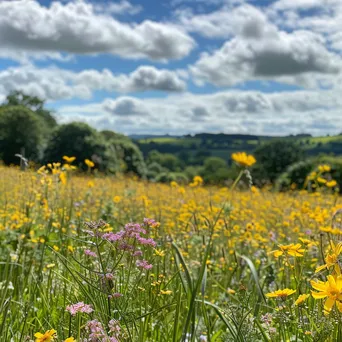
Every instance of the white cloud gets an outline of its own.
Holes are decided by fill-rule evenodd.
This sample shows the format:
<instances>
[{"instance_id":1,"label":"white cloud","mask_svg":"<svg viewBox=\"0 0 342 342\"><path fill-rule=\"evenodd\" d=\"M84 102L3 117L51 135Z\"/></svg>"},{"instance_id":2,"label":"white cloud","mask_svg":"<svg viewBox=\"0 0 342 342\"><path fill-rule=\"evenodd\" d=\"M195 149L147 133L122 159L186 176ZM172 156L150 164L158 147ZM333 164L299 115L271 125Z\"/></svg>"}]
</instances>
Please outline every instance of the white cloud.
<instances>
[{"instance_id":1,"label":"white cloud","mask_svg":"<svg viewBox=\"0 0 342 342\"><path fill-rule=\"evenodd\" d=\"M237 4L241 4L245 2L247 0L171 0L169 5L176 7L180 5L188 4L192 4L193 5L198 4L204 6L215 6L225 4L223 5L230 6L236 6Z\"/></svg>"},{"instance_id":2,"label":"white cloud","mask_svg":"<svg viewBox=\"0 0 342 342\"><path fill-rule=\"evenodd\" d=\"M200 14L195 14L189 9L177 11L176 14L176 22L190 32L195 32L209 38L230 38L236 35L241 35L249 37L257 37L261 35L273 34L276 29L276 27L268 22L265 14L255 7L247 4L244 4L240 6L232 8L226 5L217 10L210 13Z\"/></svg>"},{"instance_id":3,"label":"white cloud","mask_svg":"<svg viewBox=\"0 0 342 342\"><path fill-rule=\"evenodd\" d=\"M186 88L186 84L175 72L163 69L159 69L149 66L141 66L129 74L122 74L116 75L107 69L100 71L94 69L88 70L84 70L78 73L71 71L54 67L40 69L30 64L25 66L9 68L0 72L0 94L4 95L13 90L20 89L31 95L35 95L48 100L56 100L74 98L76 97L86 99L92 96L93 91L101 90L124 93L154 90L174 92L177 91L184 91Z\"/></svg>"},{"instance_id":4,"label":"white cloud","mask_svg":"<svg viewBox=\"0 0 342 342\"><path fill-rule=\"evenodd\" d=\"M114 2L106 3L96 2L94 7L96 11L98 11L104 13L106 12L114 15L118 15L125 14L134 15L142 11L142 6L138 5L134 5L129 2L130 1L124 0L119 1L121 2Z\"/></svg>"},{"instance_id":5,"label":"white cloud","mask_svg":"<svg viewBox=\"0 0 342 342\"><path fill-rule=\"evenodd\" d=\"M249 80L274 80L306 87L316 87L327 82L332 82L333 75L341 71L342 61L338 51L332 52L330 48L337 50L342 47L342 27L339 23L338 30L332 28L337 22L342 23L342 2L338 0L280 0L261 9L246 3L239 6L224 6L213 12L201 14L195 14L188 9L176 12L176 22L190 32L195 32L209 38L216 38L227 39L221 48L210 53L203 53L195 65L190 68L198 84L209 82L219 86L229 86ZM326 29L321 31L311 29L313 25L311 21L316 16L302 17L302 11L317 9L319 13L317 27L324 27L323 23L332 30L329 35L325 35ZM283 30L276 25L281 26L285 20L294 23L290 31ZM341 14L340 21L335 19ZM337 8L341 9L340 13Z\"/></svg>"},{"instance_id":6,"label":"white cloud","mask_svg":"<svg viewBox=\"0 0 342 342\"><path fill-rule=\"evenodd\" d=\"M135 98L131 97L121 97L116 100L107 99L103 102L102 107L104 111L111 115L116 116L121 116L126 117L135 116L148 115L148 111L143 107L145 107L143 102Z\"/></svg>"},{"instance_id":7,"label":"white cloud","mask_svg":"<svg viewBox=\"0 0 342 342\"><path fill-rule=\"evenodd\" d=\"M93 5L82 1L74 1L63 4L59 2L53 2L48 8L40 5L37 1L31 0L0 1L0 56L23 58L23 56L53 56L58 53L77 54L92 54L107 53L126 58L146 58L163 61L170 59L178 59L188 55L195 45L194 40L180 29L170 24L165 24L146 20L138 24L129 24L120 22L110 16L97 13Z\"/></svg>"},{"instance_id":8,"label":"white cloud","mask_svg":"<svg viewBox=\"0 0 342 342\"><path fill-rule=\"evenodd\" d=\"M116 99L107 99L102 102L80 106L71 106L60 108L59 112L64 122L81 119L100 129L105 128L130 134L137 133L167 133L180 134L204 132L218 132L278 135L307 132L314 134L340 133L342 122L341 112L342 108L342 100L337 91L305 91L274 93L228 91L207 95L195 95L186 93L180 96L171 96L161 99L157 98L141 99L130 97L120 97Z\"/></svg>"},{"instance_id":9,"label":"white cloud","mask_svg":"<svg viewBox=\"0 0 342 342\"><path fill-rule=\"evenodd\" d=\"M330 48L334 49L341 54L342 38L341 36L342 28L341 24L342 20L342 2L339 0L300 0L296 1L286 0L278 0L266 9L267 14L270 19L277 24L290 29L305 29L325 35Z\"/></svg>"},{"instance_id":10,"label":"white cloud","mask_svg":"<svg viewBox=\"0 0 342 342\"><path fill-rule=\"evenodd\" d=\"M263 26L256 25L251 20L248 31L244 25L242 34L224 43L222 47L212 53L203 53L199 60L190 69L198 82L209 82L219 86L229 86L249 80L257 79L262 80L277 80L283 82L298 84L309 87L318 86L324 79L333 77L341 71L342 61L341 57L331 52L326 48L324 37L318 34L308 31L296 31L289 33L282 31L268 29L264 31Z\"/></svg>"},{"instance_id":11,"label":"white cloud","mask_svg":"<svg viewBox=\"0 0 342 342\"><path fill-rule=\"evenodd\" d=\"M294 10L306 10L314 8L318 8L336 4L340 1L338 0L295 0L297 1L289 0L278 0L271 5L270 8L280 11L296 9Z\"/></svg>"}]
</instances>

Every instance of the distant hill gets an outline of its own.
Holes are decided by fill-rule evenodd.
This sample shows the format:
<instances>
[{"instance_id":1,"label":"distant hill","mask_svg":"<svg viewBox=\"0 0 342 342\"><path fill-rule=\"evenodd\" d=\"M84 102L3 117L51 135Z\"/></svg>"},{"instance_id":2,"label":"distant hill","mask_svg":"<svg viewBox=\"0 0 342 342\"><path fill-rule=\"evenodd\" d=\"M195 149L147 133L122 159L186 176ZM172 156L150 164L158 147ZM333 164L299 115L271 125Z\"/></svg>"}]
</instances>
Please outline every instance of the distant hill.
<instances>
[{"instance_id":1,"label":"distant hill","mask_svg":"<svg viewBox=\"0 0 342 342\"><path fill-rule=\"evenodd\" d=\"M169 135L134 135L130 136L139 146L145 156L152 150L156 150L162 153L170 153L175 154L184 159L190 155L217 156L229 160L231 153L238 151L245 151L252 154L258 146L268 141L275 140L293 140L297 141L299 146L306 150L308 156L313 156L321 154L336 155L342 155L342 135L319 137L313 137L309 134L301 134L278 137L270 136L263 136L243 134L225 134L199 133L201 134L179 136Z\"/></svg>"},{"instance_id":2,"label":"distant hill","mask_svg":"<svg viewBox=\"0 0 342 342\"><path fill-rule=\"evenodd\" d=\"M177 138L181 136L171 135L161 135L145 134L146 135L140 134L142 135L136 134L132 134L134 135L129 135L129 139L130 138L133 140L150 139L161 138L168 137L172 137Z\"/></svg>"}]
</instances>

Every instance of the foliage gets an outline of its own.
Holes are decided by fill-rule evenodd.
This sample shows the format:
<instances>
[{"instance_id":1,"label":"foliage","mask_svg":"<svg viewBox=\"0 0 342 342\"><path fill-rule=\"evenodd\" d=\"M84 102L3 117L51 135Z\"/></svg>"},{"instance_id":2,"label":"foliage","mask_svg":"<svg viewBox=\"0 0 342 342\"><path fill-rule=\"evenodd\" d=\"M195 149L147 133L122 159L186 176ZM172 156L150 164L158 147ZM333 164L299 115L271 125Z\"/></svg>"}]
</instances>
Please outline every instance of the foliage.
<instances>
[{"instance_id":1,"label":"foliage","mask_svg":"<svg viewBox=\"0 0 342 342\"><path fill-rule=\"evenodd\" d=\"M147 164L156 163L160 165L164 168L172 172L180 171L181 167L181 163L180 159L176 156L172 154L166 153L159 153L158 151L154 150L150 152L149 153L146 160Z\"/></svg>"},{"instance_id":2,"label":"foliage","mask_svg":"<svg viewBox=\"0 0 342 342\"><path fill-rule=\"evenodd\" d=\"M187 166L184 171L184 173L187 177L189 179L193 179L195 176L203 174L202 173L202 166L194 166L190 165L192 166Z\"/></svg>"},{"instance_id":3,"label":"foliage","mask_svg":"<svg viewBox=\"0 0 342 342\"><path fill-rule=\"evenodd\" d=\"M176 182L181 184L185 184L189 182L189 178L183 173L175 172L163 172L156 175L156 176L154 180L157 182L163 183L167 183Z\"/></svg>"},{"instance_id":4,"label":"foliage","mask_svg":"<svg viewBox=\"0 0 342 342\"><path fill-rule=\"evenodd\" d=\"M287 167L303 159L304 155L304 151L295 142L276 140L260 146L255 150L255 155L257 163L253 169L253 173L254 177L260 182L274 182L279 175L285 171Z\"/></svg>"},{"instance_id":5,"label":"foliage","mask_svg":"<svg viewBox=\"0 0 342 342\"><path fill-rule=\"evenodd\" d=\"M45 104L43 100L35 96L30 96L21 91L12 91L6 98L5 103L4 101L3 106L22 106L27 108L36 113L43 121L46 126L46 130L56 128L57 123L51 111L44 108Z\"/></svg>"},{"instance_id":6,"label":"foliage","mask_svg":"<svg viewBox=\"0 0 342 342\"><path fill-rule=\"evenodd\" d=\"M342 155L342 135L319 137L313 137L307 134L301 134L282 137L263 136L231 134L194 134L196 135L174 136L175 137L163 136L135 137L135 140L146 157L150 151L155 150L161 153L170 153L176 155L183 163L183 165L203 165L204 160L210 156L214 156L222 158L228 161L230 155L235 152L245 151L249 154L254 154L256 148L273 141L280 140L287 143L295 143L303 149L308 156L317 156L323 153L327 154Z\"/></svg>"},{"instance_id":7,"label":"foliage","mask_svg":"<svg viewBox=\"0 0 342 342\"><path fill-rule=\"evenodd\" d=\"M227 180L231 177L231 173L225 160L221 158L217 157L209 157L205 159L203 167L201 169L200 175L201 175L206 183L211 183L218 184L223 182Z\"/></svg>"},{"instance_id":8,"label":"foliage","mask_svg":"<svg viewBox=\"0 0 342 342\"><path fill-rule=\"evenodd\" d=\"M308 181L308 177L310 173L316 170L317 171L320 165L327 165L332 169L328 172L329 176L328 179L333 179L337 181L338 187L341 192L342 186L342 159L340 158L325 156L319 156L321 157L310 158L306 160L296 163L288 167L288 168L284 173L279 176L276 182L276 189L282 191L288 190L292 187L298 189L302 189L307 187Z\"/></svg>"},{"instance_id":9,"label":"foliage","mask_svg":"<svg viewBox=\"0 0 342 342\"><path fill-rule=\"evenodd\" d=\"M124 163L121 166L121 170L127 173L133 173L141 177L145 177L147 172L147 171L143 155L142 154L137 145L132 142L132 140L125 136L111 131L102 131L101 134L103 135L110 146L112 152L116 154L118 159Z\"/></svg>"},{"instance_id":10,"label":"foliage","mask_svg":"<svg viewBox=\"0 0 342 342\"><path fill-rule=\"evenodd\" d=\"M153 163L147 165L147 174L146 172L147 179L154 181L155 181L157 176L160 174L167 172L167 169L164 168L159 164L155 162L151 162Z\"/></svg>"},{"instance_id":11,"label":"foliage","mask_svg":"<svg viewBox=\"0 0 342 342\"><path fill-rule=\"evenodd\" d=\"M43 132L41 128L43 122L34 112L27 108L22 106L4 106L0 108L0 157L5 164L18 164L19 158L14 155L17 154L21 154L24 150L25 157L37 161L40 156L40 151L43 141Z\"/></svg>"},{"instance_id":12,"label":"foliage","mask_svg":"<svg viewBox=\"0 0 342 342\"><path fill-rule=\"evenodd\" d=\"M51 135L44 153L44 162L63 162L63 156L77 156L77 161L85 171L88 167L82 162L86 159L91 159L100 171L108 171L113 172L117 171L119 162L115 153L110 149L110 145L105 141L104 137L88 125L84 123L73 123L60 125Z\"/></svg>"}]
</instances>

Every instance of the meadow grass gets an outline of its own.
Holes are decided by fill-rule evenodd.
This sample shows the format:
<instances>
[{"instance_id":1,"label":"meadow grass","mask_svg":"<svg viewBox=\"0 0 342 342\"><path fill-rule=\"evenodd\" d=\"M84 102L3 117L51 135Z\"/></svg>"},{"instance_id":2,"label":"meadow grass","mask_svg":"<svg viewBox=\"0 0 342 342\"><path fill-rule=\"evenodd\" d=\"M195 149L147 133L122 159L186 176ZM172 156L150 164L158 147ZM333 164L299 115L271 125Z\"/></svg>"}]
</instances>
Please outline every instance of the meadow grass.
<instances>
[{"instance_id":1,"label":"meadow grass","mask_svg":"<svg viewBox=\"0 0 342 342\"><path fill-rule=\"evenodd\" d=\"M84 176L74 175L69 171L62 173L57 166L52 173L27 171L0 167L0 341L112 341L242 341L342 341L341 317L342 305L342 280L340 273L339 257L342 247L339 243L341 232L340 221L341 199L334 194L318 192L312 194L302 191L279 193L253 188L247 191L203 186L200 177L188 186L181 186L174 182L169 185L149 183L132 178L104 177L95 173Z\"/></svg>"}]
</instances>

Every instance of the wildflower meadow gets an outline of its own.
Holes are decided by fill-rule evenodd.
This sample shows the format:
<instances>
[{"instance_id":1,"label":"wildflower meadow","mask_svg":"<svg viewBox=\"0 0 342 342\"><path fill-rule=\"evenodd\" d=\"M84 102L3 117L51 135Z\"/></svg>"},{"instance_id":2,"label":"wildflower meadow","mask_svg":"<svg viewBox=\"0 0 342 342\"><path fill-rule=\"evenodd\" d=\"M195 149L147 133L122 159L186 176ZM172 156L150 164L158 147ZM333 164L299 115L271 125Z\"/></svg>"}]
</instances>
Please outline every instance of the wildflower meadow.
<instances>
[{"instance_id":1,"label":"wildflower meadow","mask_svg":"<svg viewBox=\"0 0 342 342\"><path fill-rule=\"evenodd\" d=\"M55 163L23 172L14 167L0 167L0 341L70 342L167 341L239 341L292 341L301 342L342 341L342 278L340 265L342 203L336 188L337 184L329 175L330 165L322 165L306 179L315 192L293 188L286 192L276 192L267 187L255 188L249 167L258 161L243 152L231 156L242 172L230 186L206 186L198 175L188 186L173 181L169 184L155 183L124 176L105 176L97 171L91 160L82 161L89 172L79 174L73 165L77 156L64 157L65 164ZM243 188L239 186L241 181L248 185Z\"/></svg>"}]
</instances>

